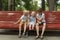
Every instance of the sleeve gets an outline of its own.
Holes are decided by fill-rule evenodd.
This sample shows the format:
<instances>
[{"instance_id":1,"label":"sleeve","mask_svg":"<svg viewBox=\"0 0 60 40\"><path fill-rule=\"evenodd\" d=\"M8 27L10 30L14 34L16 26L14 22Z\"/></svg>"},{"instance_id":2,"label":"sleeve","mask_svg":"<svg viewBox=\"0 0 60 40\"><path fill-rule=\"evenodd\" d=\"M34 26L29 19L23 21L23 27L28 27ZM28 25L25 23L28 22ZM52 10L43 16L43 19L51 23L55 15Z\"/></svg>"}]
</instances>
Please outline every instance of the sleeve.
<instances>
[{"instance_id":1,"label":"sleeve","mask_svg":"<svg viewBox=\"0 0 60 40\"><path fill-rule=\"evenodd\" d=\"M45 18L45 14L43 12L42 17L44 20Z\"/></svg>"}]
</instances>

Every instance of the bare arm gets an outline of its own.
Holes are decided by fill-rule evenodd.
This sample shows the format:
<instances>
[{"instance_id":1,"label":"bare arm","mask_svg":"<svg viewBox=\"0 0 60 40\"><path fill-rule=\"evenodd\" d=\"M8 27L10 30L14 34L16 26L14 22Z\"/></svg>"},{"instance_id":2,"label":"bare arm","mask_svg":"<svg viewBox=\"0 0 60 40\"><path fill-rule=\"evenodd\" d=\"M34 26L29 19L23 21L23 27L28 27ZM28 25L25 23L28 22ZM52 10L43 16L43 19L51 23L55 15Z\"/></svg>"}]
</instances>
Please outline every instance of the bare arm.
<instances>
[{"instance_id":1,"label":"bare arm","mask_svg":"<svg viewBox=\"0 0 60 40\"><path fill-rule=\"evenodd\" d=\"M20 22L20 19L15 23L16 24Z\"/></svg>"},{"instance_id":2,"label":"bare arm","mask_svg":"<svg viewBox=\"0 0 60 40\"><path fill-rule=\"evenodd\" d=\"M24 16L23 14L21 17L15 24L19 23Z\"/></svg>"},{"instance_id":3,"label":"bare arm","mask_svg":"<svg viewBox=\"0 0 60 40\"><path fill-rule=\"evenodd\" d=\"M37 16L37 20L41 21L42 19L43 18L38 18Z\"/></svg>"},{"instance_id":4,"label":"bare arm","mask_svg":"<svg viewBox=\"0 0 60 40\"><path fill-rule=\"evenodd\" d=\"M20 18L19 20L15 23L19 23L20 22Z\"/></svg>"}]
</instances>

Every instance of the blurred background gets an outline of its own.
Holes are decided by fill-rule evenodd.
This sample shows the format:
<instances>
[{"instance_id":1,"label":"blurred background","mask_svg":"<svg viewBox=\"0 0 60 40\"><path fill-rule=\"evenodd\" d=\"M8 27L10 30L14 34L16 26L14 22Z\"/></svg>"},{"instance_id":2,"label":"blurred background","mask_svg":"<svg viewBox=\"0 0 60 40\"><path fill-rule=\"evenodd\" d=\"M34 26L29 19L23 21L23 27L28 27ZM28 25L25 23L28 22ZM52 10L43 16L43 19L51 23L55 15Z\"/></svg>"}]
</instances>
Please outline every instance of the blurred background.
<instances>
[{"instance_id":1,"label":"blurred background","mask_svg":"<svg viewBox=\"0 0 60 40\"><path fill-rule=\"evenodd\" d=\"M60 11L60 0L0 0L0 11L19 11L28 10L32 11L37 10L40 8L42 8L44 12L45 11Z\"/></svg>"}]
</instances>

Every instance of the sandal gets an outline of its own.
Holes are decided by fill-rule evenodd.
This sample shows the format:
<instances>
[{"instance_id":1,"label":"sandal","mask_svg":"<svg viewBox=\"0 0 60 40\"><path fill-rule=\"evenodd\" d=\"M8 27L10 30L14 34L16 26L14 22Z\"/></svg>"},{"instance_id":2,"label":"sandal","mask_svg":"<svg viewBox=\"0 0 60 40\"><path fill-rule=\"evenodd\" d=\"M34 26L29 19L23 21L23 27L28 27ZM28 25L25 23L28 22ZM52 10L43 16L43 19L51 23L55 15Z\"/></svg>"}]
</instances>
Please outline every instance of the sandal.
<instances>
[{"instance_id":1,"label":"sandal","mask_svg":"<svg viewBox=\"0 0 60 40\"><path fill-rule=\"evenodd\" d=\"M39 38L43 39L45 37L42 36Z\"/></svg>"},{"instance_id":2,"label":"sandal","mask_svg":"<svg viewBox=\"0 0 60 40\"><path fill-rule=\"evenodd\" d=\"M21 34L19 34L18 38L21 38Z\"/></svg>"},{"instance_id":3,"label":"sandal","mask_svg":"<svg viewBox=\"0 0 60 40\"><path fill-rule=\"evenodd\" d=\"M25 36L25 32L21 35L24 37Z\"/></svg>"},{"instance_id":4,"label":"sandal","mask_svg":"<svg viewBox=\"0 0 60 40\"><path fill-rule=\"evenodd\" d=\"M36 36L36 39L40 38L38 37L40 36Z\"/></svg>"}]
</instances>

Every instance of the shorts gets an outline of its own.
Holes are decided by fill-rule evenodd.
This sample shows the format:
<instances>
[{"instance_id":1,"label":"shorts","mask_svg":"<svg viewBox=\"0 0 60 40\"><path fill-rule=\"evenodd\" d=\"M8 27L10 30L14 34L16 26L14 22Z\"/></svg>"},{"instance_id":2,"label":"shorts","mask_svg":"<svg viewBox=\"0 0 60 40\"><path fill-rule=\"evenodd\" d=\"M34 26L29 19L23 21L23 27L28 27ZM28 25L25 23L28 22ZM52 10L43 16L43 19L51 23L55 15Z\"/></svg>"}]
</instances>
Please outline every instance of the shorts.
<instances>
[{"instance_id":1,"label":"shorts","mask_svg":"<svg viewBox=\"0 0 60 40\"><path fill-rule=\"evenodd\" d=\"M27 20L20 20L23 22L27 22Z\"/></svg>"},{"instance_id":2,"label":"shorts","mask_svg":"<svg viewBox=\"0 0 60 40\"><path fill-rule=\"evenodd\" d=\"M37 24L42 25L47 22L42 22Z\"/></svg>"},{"instance_id":3,"label":"shorts","mask_svg":"<svg viewBox=\"0 0 60 40\"><path fill-rule=\"evenodd\" d=\"M36 22L30 22L29 25L34 27L35 23Z\"/></svg>"}]
</instances>

